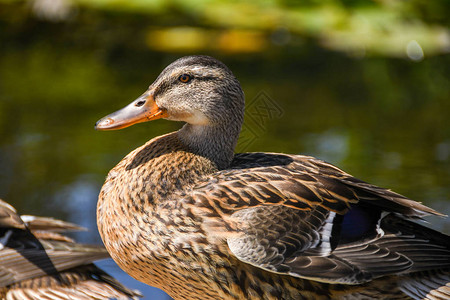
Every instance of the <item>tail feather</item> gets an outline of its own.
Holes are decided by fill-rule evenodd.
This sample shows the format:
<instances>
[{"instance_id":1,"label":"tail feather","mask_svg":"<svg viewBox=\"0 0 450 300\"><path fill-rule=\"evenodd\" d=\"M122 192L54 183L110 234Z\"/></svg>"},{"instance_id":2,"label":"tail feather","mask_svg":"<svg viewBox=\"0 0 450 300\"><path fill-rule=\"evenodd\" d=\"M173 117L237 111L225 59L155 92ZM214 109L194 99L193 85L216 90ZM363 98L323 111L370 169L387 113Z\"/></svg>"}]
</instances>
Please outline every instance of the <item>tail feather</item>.
<instances>
[{"instance_id":1,"label":"tail feather","mask_svg":"<svg viewBox=\"0 0 450 300\"><path fill-rule=\"evenodd\" d=\"M406 275L399 282L399 286L402 291L409 296L415 299L438 300L445 300L450 299L450 269L445 269L443 270L434 270L414 273Z\"/></svg>"}]
</instances>

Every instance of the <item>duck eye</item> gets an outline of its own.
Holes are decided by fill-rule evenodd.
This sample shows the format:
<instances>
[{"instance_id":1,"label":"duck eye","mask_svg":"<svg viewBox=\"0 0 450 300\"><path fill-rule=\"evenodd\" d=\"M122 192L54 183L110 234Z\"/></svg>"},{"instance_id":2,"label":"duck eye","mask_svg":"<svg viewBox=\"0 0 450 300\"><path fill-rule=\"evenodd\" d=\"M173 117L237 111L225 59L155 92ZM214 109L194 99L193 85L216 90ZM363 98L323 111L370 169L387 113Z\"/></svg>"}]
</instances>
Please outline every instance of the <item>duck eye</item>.
<instances>
[{"instance_id":1,"label":"duck eye","mask_svg":"<svg viewBox=\"0 0 450 300\"><path fill-rule=\"evenodd\" d=\"M183 74L179 76L178 80L184 83L186 83L190 81L191 80L191 76L186 74Z\"/></svg>"}]
</instances>

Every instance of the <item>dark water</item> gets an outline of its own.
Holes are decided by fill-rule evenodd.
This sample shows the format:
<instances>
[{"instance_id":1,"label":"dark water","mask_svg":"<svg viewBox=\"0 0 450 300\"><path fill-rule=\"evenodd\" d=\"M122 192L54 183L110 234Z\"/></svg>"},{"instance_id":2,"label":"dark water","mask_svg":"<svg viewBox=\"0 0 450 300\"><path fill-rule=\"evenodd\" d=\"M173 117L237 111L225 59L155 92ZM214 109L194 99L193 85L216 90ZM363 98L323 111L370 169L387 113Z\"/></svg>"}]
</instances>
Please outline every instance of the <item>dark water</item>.
<instances>
[{"instance_id":1,"label":"dark water","mask_svg":"<svg viewBox=\"0 0 450 300\"><path fill-rule=\"evenodd\" d=\"M150 52L143 41L146 20L121 17L116 14L102 15L87 12L68 23L56 23L41 21L27 15L15 18L2 16L0 59L0 197L15 206L20 213L51 216L75 222L89 228L91 232L78 234L76 238L81 242L100 243L95 222L95 209L98 193L108 171L126 154L149 139L180 128L181 124L162 120L112 132L95 132L94 123L105 115L120 108L141 94L164 67L178 57L189 53ZM359 178L393 190L426 204L446 214L450 214L450 60L449 55L427 58L421 62L374 57L355 59L322 49L304 40L300 45L285 47L272 46L254 54L232 54L220 52L205 52L224 61L240 80L246 93L247 109L245 125L237 150L297 153L312 155L333 163ZM145 287L123 274L111 260L99 264L109 272L144 292L148 299L158 299L153 289ZM430 226L450 234L449 219L429 218Z\"/></svg>"}]
</instances>

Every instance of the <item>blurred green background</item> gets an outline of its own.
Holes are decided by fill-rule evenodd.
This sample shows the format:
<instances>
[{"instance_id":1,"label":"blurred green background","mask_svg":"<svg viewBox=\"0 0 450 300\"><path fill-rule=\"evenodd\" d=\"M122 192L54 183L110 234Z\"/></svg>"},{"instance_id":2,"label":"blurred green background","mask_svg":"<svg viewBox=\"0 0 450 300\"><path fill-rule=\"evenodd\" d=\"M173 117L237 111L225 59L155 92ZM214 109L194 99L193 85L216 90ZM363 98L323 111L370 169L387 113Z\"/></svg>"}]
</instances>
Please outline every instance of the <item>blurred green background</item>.
<instances>
[{"instance_id":1,"label":"blurred green background","mask_svg":"<svg viewBox=\"0 0 450 300\"><path fill-rule=\"evenodd\" d=\"M12 204L22 213L52 216L76 222L90 228L90 232L76 236L80 241L100 243L95 223L96 198L107 172L126 154L152 137L178 129L182 124L166 121L152 122L113 132L96 132L93 127L99 118L122 107L140 95L165 66L177 58L191 54L209 54L225 62L241 81L247 100L246 120L237 151L267 151L310 154L333 163L359 178L396 191L450 215L450 75L450 2L413 0L339 1L243 1L47 0L24 1L0 0L0 197ZM165 299L163 294L139 284L122 274L110 260L100 264L109 272L143 291L148 299ZM449 219L429 218L432 227L450 233Z\"/></svg>"}]
</instances>

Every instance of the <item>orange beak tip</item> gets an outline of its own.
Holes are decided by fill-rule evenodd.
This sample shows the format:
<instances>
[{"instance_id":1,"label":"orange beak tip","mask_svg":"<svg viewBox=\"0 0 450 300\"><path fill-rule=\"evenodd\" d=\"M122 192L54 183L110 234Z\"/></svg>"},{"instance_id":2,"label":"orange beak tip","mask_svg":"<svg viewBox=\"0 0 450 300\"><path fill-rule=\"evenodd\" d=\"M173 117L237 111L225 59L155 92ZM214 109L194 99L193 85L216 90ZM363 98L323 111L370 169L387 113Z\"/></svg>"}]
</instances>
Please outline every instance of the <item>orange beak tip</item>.
<instances>
[{"instance_id":1,"label":"orange beak tip","mask_svg":"<svg viewBox=\"0 0 450 300\"><path fill-rule=\"evenodd\" d=\"M110 118L106 117L108 118L103 118L96 122L95 127L96 130L107 130L114 122L114 120Z\"/></svg>"}]
</instances>

